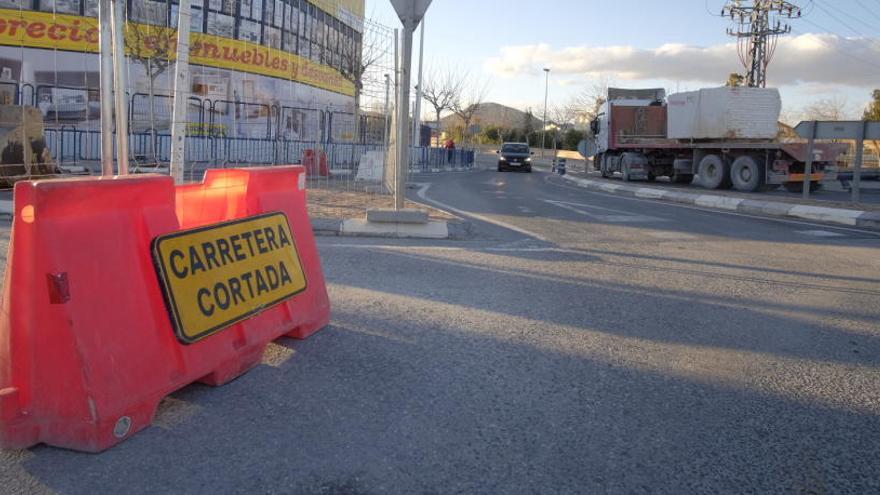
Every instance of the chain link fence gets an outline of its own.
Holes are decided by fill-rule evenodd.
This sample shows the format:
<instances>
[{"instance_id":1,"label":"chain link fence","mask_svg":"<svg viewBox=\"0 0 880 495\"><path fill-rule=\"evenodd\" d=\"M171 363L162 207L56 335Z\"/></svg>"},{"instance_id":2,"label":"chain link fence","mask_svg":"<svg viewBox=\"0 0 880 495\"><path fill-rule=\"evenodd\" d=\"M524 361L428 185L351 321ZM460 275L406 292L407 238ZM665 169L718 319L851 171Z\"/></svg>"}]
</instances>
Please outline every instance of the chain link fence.
<instances>
[{"instance_id":1,"label":"chain link fence","mask_svg":"<svg viewBox=\"0 0 880 495\"><path fill-rule=\"evenodd\" d=\"M192 4L190 88L186 109L185 181L200 181L208 168L304 164L313 204L346 204L347 216L370 207L391 206L386 167L395 92L395 31L380 24L340 13L333 1L279 0L195 0ZM0 188L0 196L11 197L10 188L20 179L101 174L101 108L98 39L97 0L0 0L0 22L19 25L16 37L0 32ZM172 151L173 87L178 6L176 1L128 0L126 6L126 109L129 122L130 172L168 174ZM474 167L474 151L413 147L409 175Z\"/></svg>"}]
</instances>

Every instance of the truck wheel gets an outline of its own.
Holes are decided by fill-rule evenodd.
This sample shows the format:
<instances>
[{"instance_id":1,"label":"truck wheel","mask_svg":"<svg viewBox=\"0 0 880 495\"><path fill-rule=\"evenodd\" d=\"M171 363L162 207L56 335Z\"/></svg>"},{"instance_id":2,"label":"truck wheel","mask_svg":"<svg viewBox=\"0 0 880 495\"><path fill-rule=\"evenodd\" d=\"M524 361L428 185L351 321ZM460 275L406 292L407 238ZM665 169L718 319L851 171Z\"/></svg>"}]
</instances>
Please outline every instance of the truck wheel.
<instances>
[{"instance_id":1,"label":"truck wheel","mask_svg":"<svg viewBox=\"0 0 880 495\"><path fill-rule=\"evenodd\" d=\"M613 176L613 173L608 172L607 167L607 160L606 155L602 154L599 159L599 169L603 178L608 178Z\"/></svg>"},{"instance_id":2,"label":"truck wheel","mask_svg":"<svg viewBox=\"0 0 880 495\"><path fill-rule=\"evenodd\" d=\"M764 166L751 156L745 155L735 159L731 165L730 178L734 188L740 191L749 192L753 192L758 190L764 182Z\"/></svg>"},{"instance_id":3,"label":"truck wheel","mask_svg":"<svg viewBox=\"0 0 880 495\"><path fill-rule=\"evenodd\" d=\"M690 184L693 180L693 174L685 174L675 173L672 177L672 182L679 184Z\"/></svg>"},{"instance_id":4,"label":"truck wheel","mask_svg":"<svg viewBox=\"0 0 880 495\"><path fill-rule=\"evenodd\" d=\"M729 164L721 157L717 155L707 155L700 161L698 173L701 185L705 188L710 189L729 189L731 185L729 172L730 168Z\"/></svg>"},{"instance_id":5,"label":"truck wheel","mask_svg":"<svg viewBox=\"0 0 880 495\"><path fill-rule=\"evenodd\" d=\"M649 182L654 182L656 181L656 177L652 172L648 172L646 176L646 180Z\"/></svg>"},{"instance_id":6,"label":"truck wheel","mask_svg":"<svg viewBox=\"0 0 880 495\"><path fill-rule=\"evenodd\" d=\"M803 183L799 181L797 182L789 182L782 184L786 191L794 193L799 193L803 192ZM811 181L810 186L810 191L815 192L821 188L821 183L817 181Z\"/></svg>"}]
</instances>

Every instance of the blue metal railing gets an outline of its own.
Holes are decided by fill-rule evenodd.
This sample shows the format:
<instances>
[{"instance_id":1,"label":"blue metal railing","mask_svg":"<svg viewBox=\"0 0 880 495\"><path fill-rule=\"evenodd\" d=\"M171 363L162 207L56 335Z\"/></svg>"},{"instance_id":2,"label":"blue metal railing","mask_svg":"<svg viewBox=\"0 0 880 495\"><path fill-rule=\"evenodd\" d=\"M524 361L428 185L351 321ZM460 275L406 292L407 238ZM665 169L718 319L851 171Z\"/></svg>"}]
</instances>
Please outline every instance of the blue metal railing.
<instances>
[{"instance_id":1,"label":"blue metal railing","mask_svg":"<svg viewBox=\"0 0 880 495\"><path fill-rule=\"evenodd\" d=\"M445 148L425 147L416 147L412 149L410 167L411 171L418 172L428 172L438 169L450 168L463 169L473 168L475 161L475 150L459 149L450 150Z\"/></svg>"},{"instance_id":2,"label":"blue metal railing","mask_svg":"<svg viewBox=\"0 0 880 495\"><path fill-rule=\"evenodd\" d=\"M355 173L360 159L366 152L384 150L383 144L332 143L266 138L237 138L218 136L187 136L185 161L195 168L221 167L251 165L276 165L300 163L306 150L321 150L326 154L329 168L339 171L346 170ZM82 130L63 126L59 128L45 130L46 142L53 157L60 166L83 165L96 165L100 160L101 149L100 130ZM461 169L473 168L475 161L475 151L463 149L453 150L423 147L412 149L410 171L415 172L430 172L436 169L456 168ZM153 135L149 132L129 134L130 149L136 163L147 163L152 162L169 163L171 154L171 137L168 133Z\"/></svg>"}]
</instances>

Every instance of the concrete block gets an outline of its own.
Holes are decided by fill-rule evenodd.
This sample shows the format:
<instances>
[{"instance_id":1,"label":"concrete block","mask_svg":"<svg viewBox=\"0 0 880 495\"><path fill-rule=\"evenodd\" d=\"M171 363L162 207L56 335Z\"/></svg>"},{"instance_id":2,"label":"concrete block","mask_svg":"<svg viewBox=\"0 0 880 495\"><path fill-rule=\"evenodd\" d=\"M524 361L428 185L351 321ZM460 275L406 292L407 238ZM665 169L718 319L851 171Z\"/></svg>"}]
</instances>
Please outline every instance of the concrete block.
<instances>
[{"instance_id":1,"label":"concrete block","mask_svg":"<svg viewBox=\"0 0 880 495\"><path fill-rule=\"evenodd\" d=\"M794 207L789 211L789 215L794 217L835 223L854 226L857 225L857 219L865 212L857 210L851 210L803 205L799 205Z\"/></svg>"},{"instance_id":2,"label":"concrete block","mask_svg":"<svg viewBox=\"0 0 880 495\"><path fill-rule=\"evenodd\" d=\"M445 239L450 236L446 221L433 221L423 224L401 223L383 223L371 222L361 219L350 219L343 221L341 231L342 235L383 237L437 239Z\"/></svg>"},{"instance_id":3,"label":"concrete block","mask_svg":"<svg viewBox=\"0 0 880 495\"><path fill-rule=\"evenodd\" d=\"M312 218L311 221L313 232L317 235L338 235L341 228L342 221L337 219L317 218Z\"/></svg>"},{"instance_id":4,"label":"concrete block","mask_svg":"<svg viewBox=\"0 0 880 495\"><path fill-rule=\"evenodd\" d=\"M666 192L662 199L667 201L679 203L683 204L694 205L699 195L691 193L687 193L670 190Z\"/></svg>"},{"instance_id":5,"label":"concrete block","mask_svg":"<svg viewBox=\"0 0 880 495\"><path fill-rule=\"evenodd\" d=\"M744 200L740 198L712 195L700 195L696 200L695 204L699 206L736 211L738 207Z\"/></svg>"},{"instance_id":6,"label":"concrete block","mask_svg":"<svg viewBox=\"0 0 880 495\"><path fill-rule=\"evenodd\" d=\"M795 205L787 203L746 199L738 206L737 211L744 213L752 214L778 216L787 216L789 212Z\"/></svg>"},{"instance_id":7,"label":"concrete block","mask_svg":"<svg viewBox=\"0 0 880 495\"><path fill-rule=\"evenodd\" d=\"M428 212L423 210L407 209L397 211L384 209L367 209L366 221L372 223L388 223L411 224L424 224L428 223Z\"/></svg>"},{"instance_id":8,"label":"concrete block","mask_svg":"<svg viewBox=\"0 0 880 495\"><path fill-rule=\"evenodd\" d=\"M665 196L666 192L660 189L650 188L640 188L636 190L635 195L636 197L650 199L661 199Z\"/></svg>"},{"instance_id":9,"label":"concrete block","mask_svg":"<svg viewBox=\"0 0 880 495\"><path fill-rule=\"evenodd\" d=\"M880 227L880 211L870 211L864 212L856 219L856 226L873 227Z\"/></svg>"}]
</instances>

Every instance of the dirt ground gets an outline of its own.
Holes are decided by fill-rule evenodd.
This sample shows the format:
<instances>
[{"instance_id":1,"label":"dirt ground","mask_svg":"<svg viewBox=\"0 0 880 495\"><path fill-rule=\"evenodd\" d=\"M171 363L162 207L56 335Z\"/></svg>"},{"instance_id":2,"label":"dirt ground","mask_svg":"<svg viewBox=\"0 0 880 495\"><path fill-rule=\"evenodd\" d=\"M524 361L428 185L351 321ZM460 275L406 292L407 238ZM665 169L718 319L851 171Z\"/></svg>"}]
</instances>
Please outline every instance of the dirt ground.
<instances>
[{"instance_id":1,"label":"dirt ground","mask_svg":"<svg viewBox=\"0 0 880 495\"><path fill-rule=\"evenodd\" d=\"M393 199L392 195L361 191L352 191L318 188L308 189L308 210L311 218L322 218L345 219L363 217L369 208L393 208ZM443 220L449 220L457 217L423 204L408 200L405 204L405 208L410 208L428 210L430 219Z\"/></svg>"}]
</instances>

